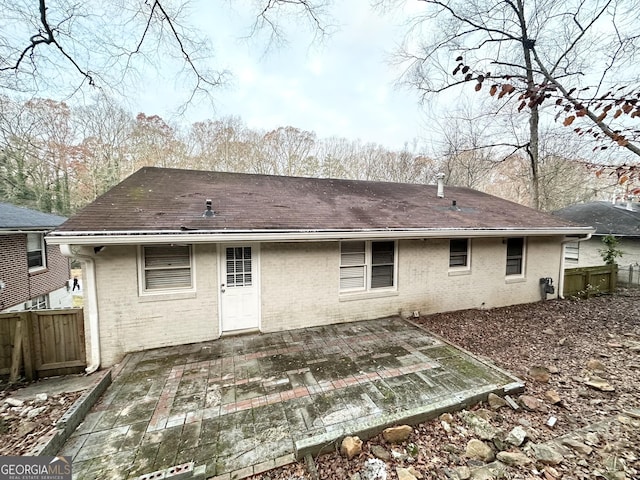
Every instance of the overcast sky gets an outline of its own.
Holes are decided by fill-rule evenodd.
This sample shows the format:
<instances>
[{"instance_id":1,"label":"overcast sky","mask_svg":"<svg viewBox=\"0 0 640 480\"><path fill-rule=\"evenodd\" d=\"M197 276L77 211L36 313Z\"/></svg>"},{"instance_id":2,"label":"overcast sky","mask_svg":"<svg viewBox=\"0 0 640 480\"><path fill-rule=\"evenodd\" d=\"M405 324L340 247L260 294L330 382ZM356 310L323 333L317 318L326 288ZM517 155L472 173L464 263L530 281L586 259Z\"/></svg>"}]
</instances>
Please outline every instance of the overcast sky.
<instances>
[{"instance_id":1,"label":"overcast sky","mask_svg":"<svg viewBox=\"0 0 640 480\"><path fill-rule=\"evenodd\" d=\"M339 1L331 10L332 33L320 41L314 39L314 33L302 22L285 22L283 31L287 44L273 45L266 51L267 40L264 34L246 39L252 23L250 2L227 3L198 0L192 4L190 21L209 35L215 51L210 63L211 67L228 69L232 74L228 86L214 94L216 112L206 103L190 108L182 120L187 122L236 114L250 127L266 130L288 125L315 132L320 137L337 136L378 143L391 148L402 148L404 143L424 135L424 119L416 92L394 86L401 72L389 63L389 55L402 39L406 28L402 26L403 16L399 13L382 15L371 10L368 0ZM177 84L173 81L150 81L149 87L134 97L130 105L132 109L171 118L188 88L186 84Z\"/></svg>"}]
</instances>

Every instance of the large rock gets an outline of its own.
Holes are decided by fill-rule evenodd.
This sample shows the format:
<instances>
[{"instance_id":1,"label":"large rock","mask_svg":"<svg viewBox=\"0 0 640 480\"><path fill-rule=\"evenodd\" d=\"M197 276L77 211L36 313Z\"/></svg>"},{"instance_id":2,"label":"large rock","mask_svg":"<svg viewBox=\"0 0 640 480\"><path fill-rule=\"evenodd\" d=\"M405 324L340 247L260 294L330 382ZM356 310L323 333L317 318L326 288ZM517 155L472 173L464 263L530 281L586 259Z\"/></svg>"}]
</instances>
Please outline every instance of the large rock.
<instances>
[{"instance_id":1,"label":"large rock","mask_svg":"<svg viewBox=\"0 0 640 480\"><path fill-rule=\"evenodd\" d=\"M615 391L615 388L609 384L606 380L596 376L593 376L586 381L585 384L590 387L601 391L610 392Z\"/></svg>"},{"instance_id":2,"label":"large rock","mask_svg":"<svg viewBox=\"0 0 640 480\"><path fill-rule=\"evenodd\" d=\"M377 458L378 458L384 461L387 461L391 459L391 455L385 448L378 445L373 445L370 449L371 453Z\"/></svg>"},{"instance_id":3,"label":"large rock","mask_svg":"<svg viewBox=\"0 0 640 480\"><path fill-rule=\"evenodd\" d=\"M559 394L556 390L549 390L545 392L545 398L549 403L554 404L558 404L562 402L562 399Z\"/></svg>"},{"instance_id":4,"label":"large rock","mask_svg":"<svg viewBox=\"0 0 640 480\"><path fill-rule=\"evenodd\" d=\"M493 451L490 446L480 440L476 439L473 439L468 442L466 447L465 454L468 458L473 459L479 460L485 462L489 462L495 460L495 455Z\"/></svg>"},{"instance_id":5,"label":"large rock","mask_svg":"<svg viewBox=\"0 0 640 480\"><path fill-rule=\"evenodd\" d=\"M361 453L362 449L362 441L359 437L355 436L347 436L342 441L340 450L341 454L349 459L351 459L355 456Z\"/></svg>"},{"instance_id":6,"label":"large rock","mask_svg":"<svg viewBox=\"0 0 640 480\"><path fill-rule=\"evenodd\" d=\"M454 472L458 479L461 480L468 480L471 476L471 469L467 466L462 466L454 468Z\"/></svg>"},{"instance_id":7,"label":"large rock","mask_svg":"<svg viewBox=\"0 0 640 480\"><path fill-rule=\"evenodd\" d=\"M28 421L22 421L19 425L17 432L17 436L20 437L25 437L36 429L38 424L34 422Z\"/></svg>"},{"instance_id":8,"label":"large rock","mask_svg":"<svg viewBox=\"0 0 640 480\"><path fill-rule=\"evenodd\" d=\"M21 400L15 398L9 397L4 400L4 402L7 404L12 407L22 407L24 404L25 403Z\"/></svg>"},{"instance_id":9,"label":"large rock","mask_svg":"<svg viewBox=\"0 0 640 480\"><path fill-rule=\"evenodd\" d=\"M595 371L603 371L605 370L605 366L600 360L591 358L593 359L588 360L586 367L590 370Z\"/></svg>"},{"instance_id":10,"label":"large rock","mask_svg":"<svg viewBox=\"0 0 640 480\"><path fill-rule=\"evenodd\" d=\"M407 469L410 474L412 474L416 479L420 480L423 479L423 475L412 466L411 466Z\"/></svg>"},{"instance_id":11,"label":"large rock","mask_svg":"<svg viewBox=\"0 0 640 480\"><path fill-rule=\"evenodd\" d=\"M47 410L47 406L43 406L35 408L34 408L28 411L26 415L28 419L32 419L36 417L42 413Z\"/></svg>"},{"instance_id":12,"label":"large rock","mask_svg":"<svg viewBox=\"0 0 640 480\"><path fill-rule=\"evenodd\" d=\"M540 411L544 409L544 405L542 401L532 396L528 395L521 395L518 399L521 405L526 409L530 411Z\"/></svg>"},{"instance_id":13,"label":"large rock","mask_svg":"<svg viewBox=\"0 0 640 480\"><path fill-rule=\"evenodd\" d=\"M531 448L534 456L538 462L548 465L557 465L561 463L564 459L563 455L551 446L543 444L531 444Z\"/></svg>"},{"instance_id":14,"label":"large rock","mask_svg":"<svg viewBox=\"0 0 640 480\"><path fill-rule=\"evenodd\" d=\"M507 405L507 402L501 397L491 392L488 396L487 400L490 407L495 410L499 409Z\"/></svg>"},{"instance_id":15,"label":"large rock","mask_svg":"<svg viewBox=\"0 0 640 480\"><path fill-rule=\"evenodd\" d=\"M523 466L527 465L533 461L533 460L523 453L519 452L509 452L505 451L503 452L499 452L496 457L499 461L509 466Z\"/></svg>"},{"instance_id":16,"label":"large rock","mask_svg":"<svg viewBox=\"0 0 640 480\"><path fill-rule=\"evenodd\" d=\"M492 426L490 422L479 416L471 412L467 412L463 417L465 423L477 436L483 440L487 440L491 441L495 438L498 432L496 428Z\"/></svg>"},{"instance_id":17,"label":"large rock","mask_svg":"<svg viewBox=\"0 0 640 480\"><path fill-rule=\"evenodd\" d=\"M398 480L417 480L417 477L410 472L407 468L396 467L396 471L398 478Z\"/></svg>"},{"instance_id":18,"label":"large rock","mask_svg":"<svg viewBox=\"0 0 640 480\"><path fill-rule=\"evenodd\" d=\"M403 425L401 426L391 427L384 430L383 433L383 437L387 442L392 443L400 443L406 440L413 431L413 428L408 425Z\"/></svg>"},{"instance_id":19,"label":"large rock","mask_svg":"<svg viewBox=\"0 0 640 480\"><path fill-rule=\"evenodd\" d=\"M527 436L526 430L521 426L516 426L509 432L504 441L514 446L519 446L523 444Z\"/></svg>"},{"instance_id":20,"label":"large rock","mask_svg":"<svg viewBox=\"0 0 640 480\"><path fill-rule=\"evenodd\" d=\"M364 464L362 469L360 473L362 480L387 480L387 476L388 476L386 463L379 459L368 459Z\"/></svg>"},{"instance_id":21,"label":"large rock","mask_svg":"<svg viewBox=\"0 0 640 480\"><path fill-rule=\"evenodd\" d=\"M593 450L591 447L575 439L571 438L565 438L560 442L564 445L579 453L587 456L591 454Z\"/></svg>"},{"instance_id":22,"label":"large rock","mask_svg":"<svg viewBox=\"0 0 640 480\"><path fill-rule=\"evenodd\" d=\"M549 382L550 376L550 372L548 368L543 366L532 366L529 370L528 375L538 382L546 383Z\"/></svg>"}]
</instances>

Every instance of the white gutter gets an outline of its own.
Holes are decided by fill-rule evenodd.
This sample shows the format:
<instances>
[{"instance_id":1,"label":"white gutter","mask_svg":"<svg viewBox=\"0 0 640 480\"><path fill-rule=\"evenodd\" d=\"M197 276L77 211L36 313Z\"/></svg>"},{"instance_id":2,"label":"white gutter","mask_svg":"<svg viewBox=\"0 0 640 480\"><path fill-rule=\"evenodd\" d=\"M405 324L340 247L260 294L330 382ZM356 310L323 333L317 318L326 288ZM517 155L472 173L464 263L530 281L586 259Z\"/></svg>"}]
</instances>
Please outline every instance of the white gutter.
<instances>
[{"instance_id":1,"label":"white gutter","mask_svg":"<svg viewBox=\"0 0 640 480\"><path fill-rule=\"evenodd\" d=\"M493 229L425 229L421 228L404 229L338 230L240 230L218 231L190 230L150 230L128 231L89 231L53 232L46 236L47 242L54 245L73 244L77 245L142 244L150 244L184 242L193 243L229 242L246 241L275 242L319 241L330 240L390 238L403 239L438 238L456 238L526 236L551 236L584 235L593 233L593 229L589 227L567 227L562 228L522 229L515 228Z\"/></svg>"},{"instance_id":2,"label":"white gutter","mask_svg":"<svg viewBox=\"0 0 640 480\"><path fill-rule=\"evenodd\" d=\"M85 370L88 375L94 372L100 367L100 348L99 325L95 268L94 251L92 247L79 247L74 245L64 244L60 244L60 252L67 257L76 258L81 260L85 268L85 273L86 283L83 287L86 303L85 307L87 310L89 326L90 354L88 359L89 363Z\"/></svg>"},{"instance_id":3,"label":"white gutter","mask_svg":"<svg viewBox=\"0 0 640 480\"><path fill-rule=\"evenodd\" d=\"M567 238L561 242L561 252L560 267L558 281L558 298L564 299L563 291L564 285L565 256L565 246L567 243L576 242L580 243L591 239L593 234L593 230L591 233L587 233L585 237L575 238Z\"/></svg>"}]
</instances>

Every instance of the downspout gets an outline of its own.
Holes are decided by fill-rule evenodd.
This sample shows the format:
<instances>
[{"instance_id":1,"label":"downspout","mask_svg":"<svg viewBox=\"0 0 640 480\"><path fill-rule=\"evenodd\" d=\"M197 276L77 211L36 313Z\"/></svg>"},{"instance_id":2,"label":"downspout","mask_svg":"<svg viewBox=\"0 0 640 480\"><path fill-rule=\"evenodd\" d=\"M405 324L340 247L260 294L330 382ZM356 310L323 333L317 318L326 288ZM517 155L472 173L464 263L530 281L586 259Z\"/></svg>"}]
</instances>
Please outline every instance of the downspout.
<instances>
[{"instance_id":1,"label":"downspout","mask_svg":"<svg viewBox=\"0 0 640 480\"><path fill-rule=\"evenodd\" d=\"M97 290L95 270L95 262L94 258L95 254L93 247L83 246L77 246L66 244L60 244L60 252L67 257L80 259L84 263L86 284L82 286L85 293L86 307L88 316L90 353L89 364L84 371L88 374L97 371L100 365L100 348L99 325L97 298Z\"/></svg>"},{"instance_id":2,"label":"downspout","mask_svg":"<svg viewBox=\"0 0 640 480\"><path fill-rule=\"evenodd\" d=\"M591 240L593 233L588 233L585 237L571 238L565 238L565 240L561 241L561 252L560 267L558 281L558 299L564 299L563 293L564 283L565 256L565 250L564 245L568 243L575 242L582 243L580 242Z\"/></svg>"}]
</instances>

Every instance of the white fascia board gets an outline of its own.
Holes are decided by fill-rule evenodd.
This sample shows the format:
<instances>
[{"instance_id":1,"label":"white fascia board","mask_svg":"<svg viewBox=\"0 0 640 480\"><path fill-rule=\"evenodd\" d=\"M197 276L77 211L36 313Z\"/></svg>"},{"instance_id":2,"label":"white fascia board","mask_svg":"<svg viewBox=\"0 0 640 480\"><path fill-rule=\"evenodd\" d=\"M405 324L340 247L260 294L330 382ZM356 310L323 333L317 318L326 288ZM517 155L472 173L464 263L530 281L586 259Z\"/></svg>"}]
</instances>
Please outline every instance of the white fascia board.
<instances>
[{"instance_id":1,"label":"white fascia board","mask_svg":"<svg viewBox=\"0 0 640 480\"><path fill-rule=\"evenodd\" d=\"M573 235L582 236L595 232L591 227L568 227L566 228L548 228L536 229L516 228L494 229L384 229L351 231L341 230L297 231L227 231L223 232L191 231L146 231L80 232L53 232L46 237L48 244L104 245L184 243L274 242L298 242L355 239L372 239L385 238L402 239L447 238L500 237L527 236L568 236Z\"/></svg>"}]
</instances>

